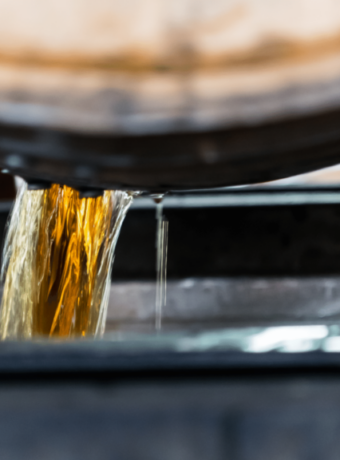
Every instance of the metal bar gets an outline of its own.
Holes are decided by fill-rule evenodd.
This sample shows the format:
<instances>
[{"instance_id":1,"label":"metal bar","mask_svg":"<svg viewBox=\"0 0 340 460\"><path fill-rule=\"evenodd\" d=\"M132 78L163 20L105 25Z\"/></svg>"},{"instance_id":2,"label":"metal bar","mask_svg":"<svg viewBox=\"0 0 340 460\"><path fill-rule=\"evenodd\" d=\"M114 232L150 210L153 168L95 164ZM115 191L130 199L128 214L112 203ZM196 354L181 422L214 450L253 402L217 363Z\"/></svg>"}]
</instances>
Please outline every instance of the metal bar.
<instances>
[{"instance_id":1,"label":"metal bar","mask_svg":"<svg viewBox=\"0 0 340 460\"><path fill-rule=\"evenodd\" d=\"M243 193L205 194L166 196L164 199L164 208L192 208L215 207L240 207L263 206L307 205L322 204L340 204L340 191L314 192L297 192L281 191L283 192L259 193ZM155 206L151 198L147 197L140 197L133 202L132 209L151 209Z\"/></svg>"}]
</instances>

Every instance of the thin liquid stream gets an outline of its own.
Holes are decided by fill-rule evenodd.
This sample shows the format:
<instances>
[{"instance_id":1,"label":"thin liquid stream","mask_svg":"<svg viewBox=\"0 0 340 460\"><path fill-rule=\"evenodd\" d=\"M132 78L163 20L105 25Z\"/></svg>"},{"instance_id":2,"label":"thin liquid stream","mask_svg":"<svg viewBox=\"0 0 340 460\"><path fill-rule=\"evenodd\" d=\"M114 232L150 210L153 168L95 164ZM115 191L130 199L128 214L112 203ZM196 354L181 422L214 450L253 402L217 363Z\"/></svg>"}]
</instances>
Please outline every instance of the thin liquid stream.
<instances>
[{"instance_id":1,"label":"thin liquid stream","mask_svg":"<svg viewBox=\"0 0 340 460\"><path fill-rule=\"evenodd\" d=\"M167 265L168 243L168 233L169 223L163 214L163 204L160 200L156 205L156 218L157 222L156 241L156 290L155 313L155 327L156 331L160 331L162 327L162 319L163 309L166 305L167 283Z\"/></svg>"}]
</instances>

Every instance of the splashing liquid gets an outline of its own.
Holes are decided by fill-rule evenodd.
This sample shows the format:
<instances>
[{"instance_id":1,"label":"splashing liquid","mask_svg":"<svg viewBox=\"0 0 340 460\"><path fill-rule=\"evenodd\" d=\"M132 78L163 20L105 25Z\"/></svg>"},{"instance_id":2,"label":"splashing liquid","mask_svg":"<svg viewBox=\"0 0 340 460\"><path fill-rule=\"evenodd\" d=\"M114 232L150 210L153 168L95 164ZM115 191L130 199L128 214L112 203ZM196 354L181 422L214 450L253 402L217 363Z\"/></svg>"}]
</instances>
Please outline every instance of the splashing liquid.
<instances>
[{"instance_id":1,"label":"splashing liquid","mask_svg":"<svg viewBox=\"0 0 340 460\"><path fill-rule=\"evenodd\" d=\"M48 191L29 191L24 185L17 198L12 214L4 247L2 277L5 281L1 312L0 335L2 339L13 339L46 336L54 337L99 336L104 332L114 252L122 223L132 200L132 193L117 191L105 191L103 195L97 198L79 198L79 193L70 187L54 184Z\"/></svg>"}]
</instances>

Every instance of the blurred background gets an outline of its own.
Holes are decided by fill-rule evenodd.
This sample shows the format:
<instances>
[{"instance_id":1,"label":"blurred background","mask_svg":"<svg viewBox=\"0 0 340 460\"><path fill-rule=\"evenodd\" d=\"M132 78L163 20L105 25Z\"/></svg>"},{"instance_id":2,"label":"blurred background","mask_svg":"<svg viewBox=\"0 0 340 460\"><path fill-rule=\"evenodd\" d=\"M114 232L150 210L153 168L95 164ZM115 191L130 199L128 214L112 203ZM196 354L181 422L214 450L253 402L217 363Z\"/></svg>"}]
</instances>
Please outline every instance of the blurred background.
<instances>
[{"instance_id":1,"label":"blurred background","mask_svg":"<svg viewBox=\"0 0 340 460\"><path fill-rule=\"evenodd\" d=\"M288 460L337 459L339 449L340 305L340 3L333 0L99 0L0 0L0 241L5 237L6 225L22 177L32 189L47 188L53 182L69 185L91 195L109 188L140 191L125 219L116 250L104 341L48 342L44 340L0 343L0 457L6 459L86 460L119 458L129 460L256 459ZM167 274L167 300L162 311L161 330L155 330L156 266L156 206L153 198L164 193L163 212L169 223Z\"/></svg>"}]
</instances>

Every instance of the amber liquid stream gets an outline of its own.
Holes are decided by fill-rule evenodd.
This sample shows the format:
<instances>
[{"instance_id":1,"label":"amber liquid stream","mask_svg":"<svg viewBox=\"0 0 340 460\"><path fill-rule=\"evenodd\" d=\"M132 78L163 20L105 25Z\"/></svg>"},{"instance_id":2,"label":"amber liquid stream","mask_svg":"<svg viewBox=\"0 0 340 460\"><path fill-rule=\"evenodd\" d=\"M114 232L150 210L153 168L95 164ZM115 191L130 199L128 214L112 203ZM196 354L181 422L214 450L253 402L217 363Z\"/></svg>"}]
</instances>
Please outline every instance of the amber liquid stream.
<instances>
[{"instance_id":1,"label":"amber liquid stream","mask_svg":"<svg viewBox=\"0 0 340 460\"><path fill-rule=\"evenodd\" d=\"M5 282L2 303L0 330L1 338L27 338L43 336L55 337L92 336L100 336L104 331L114 250L122 223L132 200L132 193L117 191L105 191L103 195L97 198L80 198L77 191L69 187L54 184L48 191L29 191L25 188L20 192L12 214L4 249L2 275Z\"/></svg>"}]
</instances>

